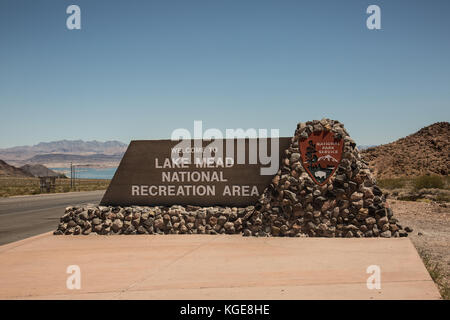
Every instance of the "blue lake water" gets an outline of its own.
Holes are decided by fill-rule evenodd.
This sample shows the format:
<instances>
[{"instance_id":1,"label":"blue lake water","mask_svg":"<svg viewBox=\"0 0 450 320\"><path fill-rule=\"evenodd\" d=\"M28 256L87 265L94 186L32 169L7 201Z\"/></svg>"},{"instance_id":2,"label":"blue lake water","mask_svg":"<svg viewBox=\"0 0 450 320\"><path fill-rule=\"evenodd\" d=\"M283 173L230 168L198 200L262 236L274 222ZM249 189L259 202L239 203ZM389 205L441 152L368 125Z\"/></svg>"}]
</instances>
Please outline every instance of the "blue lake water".
<instances>
[{"instance_id":1,"label":"blue lake water","mask_svg":"<svg viewBox=\"0 0 450 320\"><path fill-rule=\"evenodd\" d=\"M117 169L117 167L105 168L78 168L78 167L74 170L76 170L76 178L85 179L112 179ZM57 172L64 173L69 179L70 177L70 167L68 168L49 168Z\"/></svg>"}]
</instances>

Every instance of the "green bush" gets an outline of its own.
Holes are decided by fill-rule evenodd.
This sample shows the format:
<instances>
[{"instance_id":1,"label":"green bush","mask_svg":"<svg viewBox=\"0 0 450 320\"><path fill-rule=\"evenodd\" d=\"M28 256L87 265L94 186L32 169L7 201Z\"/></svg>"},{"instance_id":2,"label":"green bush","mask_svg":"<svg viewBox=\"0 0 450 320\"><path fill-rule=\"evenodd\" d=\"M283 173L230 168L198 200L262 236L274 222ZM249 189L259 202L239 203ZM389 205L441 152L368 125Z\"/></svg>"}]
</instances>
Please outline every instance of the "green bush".
<instances>
[{"instance_id":1,"label":"green bush","mask_svg":"<svg viewBox=\"0 0 450 320\"><path fill-rule=\"evenodd\" d=\"M393 189L404 188L406 184L406 183L405 179L401 178L390 178L386 179L381 179L377 181L377 185L381 188L388 189Z\"/></svg>"},{"instance_id":2,"label":"green bush","mask_svg":"<svg viewBox=\"0 0 450 320\"><path fill-rule=\"evenodd\" d=\"M441 202L450 202L450 196L446 194L440 194L436 197L436 201Z\"/></svg>"},{"instance_id":3,"label":"green bush","mask_svg":"<svg viewBox=\"0 0 450 320\"><path fill-rule=\"evenodd\" d=\"M445 184L444 180L442 177L435 175L431 176L423 176L419 177L414 180L414 188L417 189L430 188L434 188L443 189Z\"/></svg>"},{"instance_id":4,"label":"green bush","mask_svg":"<svg viewBox=\"0 0 450 320\"><path fill-rule=\"evenodd\" d=\"M450 286L446 274L445 269L440 262L433 262L431 256L428 252L423 249L419 249L418 252L424 264L432 279L437 285L441 295L444 300L450 300Z\"/></svg>"}]
</instances>

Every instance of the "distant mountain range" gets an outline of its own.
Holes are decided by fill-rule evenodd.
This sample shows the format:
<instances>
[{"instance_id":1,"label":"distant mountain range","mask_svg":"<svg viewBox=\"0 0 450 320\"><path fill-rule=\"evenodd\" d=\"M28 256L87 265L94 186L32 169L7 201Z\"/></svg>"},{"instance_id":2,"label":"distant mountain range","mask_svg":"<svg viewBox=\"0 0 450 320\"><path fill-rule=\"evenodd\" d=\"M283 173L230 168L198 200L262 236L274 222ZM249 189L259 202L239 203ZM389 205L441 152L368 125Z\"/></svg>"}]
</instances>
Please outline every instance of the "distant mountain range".
<instances>
[{"instance_id":1,"label":"distant mountain range","mask_svg":"<svg viewBox=\"0 0 450 320\"><path fill-rule=\"evenodd\" d=\"M127 144L117 141L111 141L101 142L97 141L69 140L59 140L61 141L46 142L42 142L33 146L19 146L10 148L0 149L0 158L7 160L21 160L28 159L39 154L51 154L55 153L62 154L77 154L81 155L94 154L104 154L108 155L119 154L123 154L127 148Z\"/></svg>"},{"instance_id":2,"label":"distant mountain range","mask_svg":"<svg viewBox=\"0 0 450 320\"><path fill-rule=\"evenodd\" d=\"M54 154L42 154L36 155L26 161L29 163L39 163L62 162L82 162L86 163L93 162L118 161L120 161L124 153L111 155L101 154L82 155L74 154L62 154L56 153Z\"/></svg>"},{"instance_id":3,"label":"distant mountain range","mask_svg":"<svg viewBox=\"0 0 450 320\"><path fill-rule=\"evenodd\" d=\"M100 164L105 163L114 164L118 164L127 148L127 144L117 141L111 141L101 142L97 141L69 140L61 140L50 142L42 142L33 146L22 146L0 149L0 158L16 166L21 166L27 164L44 164L49 165L56 164L60 165L69 162L83 162L83 164Z\"/></svg>"},{"instance_id":4,"label":"distant mountain range","mask_svg":"<svg viewBox=\"0 0 450 320\"><path fill-rule=\"evenodd\" d=\"M358 145L357 147L360 151L375 147L377 146L375 145Z\"/></svg>"}]
</instances>

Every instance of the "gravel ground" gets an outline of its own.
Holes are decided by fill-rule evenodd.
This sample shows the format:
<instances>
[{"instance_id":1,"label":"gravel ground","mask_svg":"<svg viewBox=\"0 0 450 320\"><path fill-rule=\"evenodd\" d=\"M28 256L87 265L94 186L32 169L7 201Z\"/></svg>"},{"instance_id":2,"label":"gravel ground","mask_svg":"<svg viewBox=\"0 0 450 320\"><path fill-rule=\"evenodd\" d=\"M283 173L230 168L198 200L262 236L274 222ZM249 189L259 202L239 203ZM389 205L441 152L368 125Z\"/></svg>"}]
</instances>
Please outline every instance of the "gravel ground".
<instances>
[{"instance_id":1,"label":"gravel ground","mask_svg":"<svg viewBox=\"0 0 450 320\"><path fill-rule=\"evenodd\" d=\"M441 286L445 286L448 294L448 287L450 283L450 204L442 205L435 203L415 202L411 201L389 200L392 209L395 216L403 227L410 226L414 231L408 235L424 260L428 260L426 264L429 271L430 271L429 265L434 265L438 264L440 271L439 271Z\"/></svg>"}]
</instances>

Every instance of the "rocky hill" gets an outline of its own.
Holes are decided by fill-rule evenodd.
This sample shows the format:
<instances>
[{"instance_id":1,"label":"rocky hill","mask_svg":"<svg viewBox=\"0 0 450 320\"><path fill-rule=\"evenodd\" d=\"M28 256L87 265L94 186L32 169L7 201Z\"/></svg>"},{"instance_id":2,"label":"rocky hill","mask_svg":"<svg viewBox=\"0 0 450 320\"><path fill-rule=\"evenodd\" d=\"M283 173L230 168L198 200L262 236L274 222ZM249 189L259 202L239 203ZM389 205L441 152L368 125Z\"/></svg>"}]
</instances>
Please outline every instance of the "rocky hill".
<instances>
[{"instance_id":1,"label":"rocky hill","mask_svg":"<svg viewBox=\"0 0 450 320\"><path fill-rule=\"evenodd\" d=\"M428 174L448 175L450 170L450 150L449 146L450 130L450 122L439 122L423 128L413 134L391 143L367 149L362 151L363 158L368 162L371 169L375 174L377 178L386 178L416 176Z\"/></svg>"},{"instance_id":2,"label":"rocky hill","mask_svg":"<svg viewBox=\"0 0 450 320\"><path fill-rule=\"evenodd\" d=\"M36 165L32 165L28 164L21 167L19 168L35 177L54 177L52 176L59 177L65 177L65 175L54 171L50 169L49 169L43 165L38 164Z\"/></svg>"},{"instance_id":3,"label":"rocky hill","mask_svg":"<svg viewBox=\"0 0 450 320\"><path fill-rule=\"evenodd\" d=\"M0 177L33 177L33 175L19 168L12 166L8 164L2 160L0 160Z\"/></svg>"}]
</instances>

